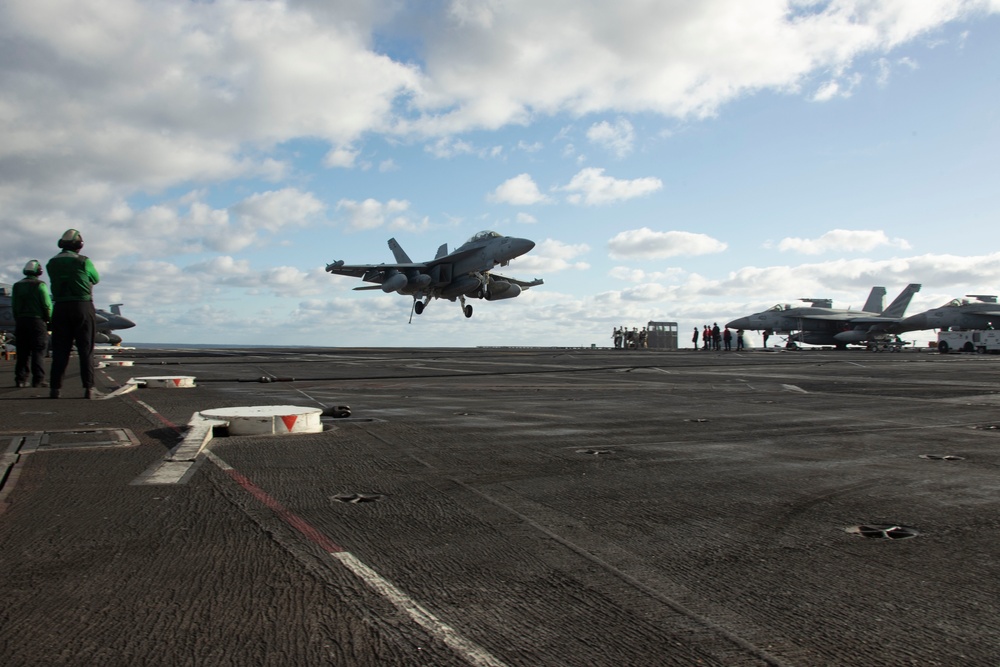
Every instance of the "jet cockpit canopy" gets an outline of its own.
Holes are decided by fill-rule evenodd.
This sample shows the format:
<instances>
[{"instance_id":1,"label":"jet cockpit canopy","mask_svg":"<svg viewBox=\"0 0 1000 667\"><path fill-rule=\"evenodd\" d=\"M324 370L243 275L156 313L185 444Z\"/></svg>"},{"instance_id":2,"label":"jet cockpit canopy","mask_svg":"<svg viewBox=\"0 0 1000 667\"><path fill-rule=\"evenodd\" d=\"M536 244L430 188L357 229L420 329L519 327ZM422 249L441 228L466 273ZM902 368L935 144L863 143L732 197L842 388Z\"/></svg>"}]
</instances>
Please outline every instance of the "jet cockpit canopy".
<instances>
[{"instance_id":1,"label":"jet cockpit canopy","mask_svg":"<svg viewBox=\"0 0 1000 667\"><path fill-rule=\"evenodd\" d=\"M502 235L494 231L484 230L477 233L465 242L466 244L471 243L482 240L494 238L502 238Z\"/></svg>"}]
</instances>

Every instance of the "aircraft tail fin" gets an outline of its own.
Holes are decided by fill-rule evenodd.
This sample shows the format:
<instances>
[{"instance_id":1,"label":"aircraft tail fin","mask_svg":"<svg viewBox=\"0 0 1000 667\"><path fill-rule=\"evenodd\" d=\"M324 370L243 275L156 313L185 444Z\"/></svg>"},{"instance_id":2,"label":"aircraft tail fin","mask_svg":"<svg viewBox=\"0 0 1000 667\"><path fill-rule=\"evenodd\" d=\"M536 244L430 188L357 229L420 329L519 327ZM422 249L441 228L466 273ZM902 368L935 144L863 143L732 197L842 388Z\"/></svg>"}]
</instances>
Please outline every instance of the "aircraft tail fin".
<instances>
[{"instance_id":1,"label":"aircraft tail fin","mask_svg":"<svg viewBox=\"0 0 1000 667\"><path fill-rule=\"evenodd\" d=\"M407 254L398 243L395 238L391 238L388 242L389 247L392 251L397 263L404 264L412 263L412 261Z\"/></svg>"},{"instance_id":2,"label":"aircraft tail fin","mask_svg":"<svg viewBox=\"0 0 1000 667\"><path fill-rule=\"evenodd\" d=\"M446 242L440 246L434 259L439 259L448 255L448 247Z\"/></svg>"},{"instance_id":3,"label":"aircraft tail fin","mask_svg":"<svg viewBox=\"0 0 1000 667\"><path fill-rule=\"evenodd\" d=\"M882 313L884 309L884 298L886 294L886 288L881 286L875 286L872 289L862 310L869 313Z\"/></svg>"},{"instance_id":4,"label":"aircraft tail fin","mask_svg":"<svg viewBox=\"0 0 1000 667\"><path fill-rule=\"evenodd\" d=\"M881 314L882 317L902 318L914 294L920 291L922 284L909 284Z\"/></svg>"}]
</instances>

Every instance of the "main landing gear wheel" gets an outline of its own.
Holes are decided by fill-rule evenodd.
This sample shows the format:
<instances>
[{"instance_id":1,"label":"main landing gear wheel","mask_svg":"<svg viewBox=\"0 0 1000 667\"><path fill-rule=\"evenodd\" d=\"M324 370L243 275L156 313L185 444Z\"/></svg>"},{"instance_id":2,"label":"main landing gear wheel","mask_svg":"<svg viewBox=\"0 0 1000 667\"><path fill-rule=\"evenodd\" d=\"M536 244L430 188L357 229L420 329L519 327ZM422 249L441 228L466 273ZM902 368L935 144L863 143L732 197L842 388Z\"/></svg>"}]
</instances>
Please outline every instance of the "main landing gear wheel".
<instances>
[{"instance_id":1,"label":"main landing gear wheel","mask_svg":"<svg viewBox=\"0 0 1000 667\"><path fill-rule=\"evenodd\" d=\"M471 318L473 313L473 308L471 305L467 305L463 307L463 312L466 318Z\"/></svg>"},{"instance_id":2,"label":"main landing gear wheel","mask_svg":"<svg viewBox=\"0 0 1000 667\"><path fill-rule=\"evenodd\" d=\"M415 313L419 315L424 311L425 305L424 303L420 301L416 301L414 305L414 307Z\"/></svg>"}]
</instances>

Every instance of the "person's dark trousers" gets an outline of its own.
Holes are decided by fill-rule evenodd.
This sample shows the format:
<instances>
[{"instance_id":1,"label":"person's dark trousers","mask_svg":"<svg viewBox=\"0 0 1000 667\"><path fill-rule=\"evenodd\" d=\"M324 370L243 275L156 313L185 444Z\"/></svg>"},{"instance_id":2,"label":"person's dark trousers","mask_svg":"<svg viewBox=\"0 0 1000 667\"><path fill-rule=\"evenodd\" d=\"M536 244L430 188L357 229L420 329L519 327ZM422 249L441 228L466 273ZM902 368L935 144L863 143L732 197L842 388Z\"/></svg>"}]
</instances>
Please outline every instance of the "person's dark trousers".
<instances>
[{"instance_id":1,"label":"person's dark trousers","mask_svg":"<svg viewBox=\"0 0 1000 667\"><path fill-rule=\"evenodd\" d=\"M53 309L52 332L52 361L50 383L52 390L56 391L61 388L71 351L75 344L79 356L81 380L84 389L92 388L94 384L93 352L96 329L96 313L92 301L55 302Z\"/></svg>"},{"instance_id":2,"label":"person's dark trousers","mask_svg":"<svg viewBox=\"0 0 1000 667\"><path fill-rule=\"evenodd\" d=\"M32 385L37 386L45 380L44 358L48 342L47 324L43 319L36 317L19 317L16 321L15 329L17 356L15 371L15 377L18 384L27 383L30 374Z\"/></svg>"}]
</instances>

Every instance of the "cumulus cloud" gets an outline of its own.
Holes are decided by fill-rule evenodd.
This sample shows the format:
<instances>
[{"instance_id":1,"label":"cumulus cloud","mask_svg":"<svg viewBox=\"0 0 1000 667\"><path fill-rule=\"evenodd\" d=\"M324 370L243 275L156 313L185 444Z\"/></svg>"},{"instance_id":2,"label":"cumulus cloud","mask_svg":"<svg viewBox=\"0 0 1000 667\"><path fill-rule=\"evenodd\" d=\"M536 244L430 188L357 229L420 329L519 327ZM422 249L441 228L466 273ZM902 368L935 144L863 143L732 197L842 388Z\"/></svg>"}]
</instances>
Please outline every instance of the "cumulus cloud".
<instances>
[{"instance_id":1,"label":"cumulus cloud","mask_svg":"<svg viewBox=\"0 0 1000 667\"><path fill-rule=\"evenodd\" d=\"M785 2L748 3L741 0L707 0L697 3L649 3L642 0L624 0L616 3L540 2L512 0L504 3L482 2L451 3L451 12L434 25L427 41L423 84L413 99L422 109L444 111L421 119L428 128L460 130L476 127L489 129L522 121L532 113L650 112L680 118L713 116L726 102L763 89L790 92L802 91L816 72L832 72L850 78L856 60L867 54L881 55L896 46L974 11L998 11L996 6L984 0L954 0L934 3L874 2L789 3ZM823 86L821 94L829 97L848 88L841 83Z\"/></svg>"},{"instance_id":2,"label":"cumulus cloud","mask_svg":"<svg viewBox=\"0 0 1000 667\"><path fill-rule=\"evenodd\" d=\"M371 198L361 201L342 199L336 205L337 210L346 212L347 218L347 223L350 229L359 230L374 229L388 224L403 227L410 223L405 214L411 205L409 201L392 199L384 203Z\"/></svg>"},{"instance_id":3,"label":"cumulus cloud","mask_svg":"<svg viewBox=\"0 0 1000 667\"><path fill-rule=\"evenodd\" d=\"M325 209L325 205L311 193L301 191L295 188L287 188L279 190L255 194L233 206L231 210L248 228L257 230L264 229L273 232L287 226L300 226L315 220Z\"/></svg>"},{"instance_id":4,"label":"cumulus cloud","mask_svg":"<svg viewBox=\"0 0 1000 667\"><path fill-rule=\"evenodd\" d=\"M778 244L778 249L782 251L794 251L806 254L820 254L826 252L867 252L881 246L886 246L909 250L910 244L904 239L898 238L890 239L882 230L854 230L834 229L815 239L808 239L789 237L781 240Z\"/></svg>"},{"instance_id":5,"label":"cumulus cloud","mask_svg":"<svg viewBox=\"0 0 1000 667\"><path fill-rule=\"evenodd\" d=\"M529 255L523 255L510 263L519 271L526 271L538 273L550 273L569 269L582 270L590 269L590 265L583 261L576 261L579 256L584 255L591 250L587 244L568 244L552 239L547 239L537 244Z\"/></svg>"},{"instance_id":6,"label":"cumulus cloud","mask_svg":"<svg viewBox=\"0 0 1000 667\"><path fill-rule=\"evenodd\" d=\"M586 136L592 142L608 150L621 159L626 156L632 151L635 138L635 132L632 124L626 119L620 118L613 125L606 121L594 124L587 131Z\"/></svg>"},{"instance_id":7,"label":"cumulus cloud","mask_svg":"<svg viewBox=\"0 0 1000 667\"><path fill-rule=\"evenodd\" d=\"M348 147L335 147L326 154L323 161L324 165L328 167L333 167L350 168L354 167L359 154L358 150Z\"/></svg>"},{"instance_id":8,"label":"cumulus cloud","mask_svg":"<svg viewBox=\"0 0 1000 667\"><path fill-rule=\"evenodd\" d=\"M685 274L684 270L676 267L660 272L650 272L639 269L628 267L618 266L610 270L608 274L612 278L629 282L638 283L647 283L672 281L680 279Z\"/></svg>"},{"instance_id":9,"label":"cumulus cloud","mask_svg":"<svg viewBox=\"0 0 1000 667\"><path fill-rule=\"evenodd\" d=\"M604 170L600 168L585 168L576 174L567 185L558 189L572 193L567 196L567 201L574 204L591 205L602 205L648 195L662 188L662 181L654 177L647 177L629 180L615 178L604 175Z\"/></svg>"},{"instance_id":10,"label":"cumulus cloud","mask_svg":"<svg viewBox=\"0 0 1000 667\"><path fill-rule=\"evenodd\" d=\"M723 252L727 248L726 244L705 234L676 231L659 232L646 227L621 232L608 241L608 245L611 257L618 259L661 259L683 255L689 256L710 254Z\"/></svg>"},{"instance_id":11,"label":"cumulus cloud","mask_svg":"<svg viewBox=\"0 0 1000 667\"><path fill-rule=\"evenodd\" d=\"M548 202L548 198L542 194L537 185L529 174L523 173L505 181L492 192L487 195L487 200L494 203L503 203L515 205L530 205Z\"/></svg>"},{"instance_id":12,"label":"cumulus cloud","mask_svg":"<svg viewBox=\"0 0 1000 667\"><path fill-rule=\"evenodd\" d=\"M9 50L0 67L5 86L4 124L0 127L0 174L60 182L81 180L78 164L89 164L89 177L135 187L158 187L189 179L229 178L264 171L268 160L244 152L244 145L263 146L301 136L321 137L342 146L369 130L388 127L395 95L418 89L420 74L410 65L398 63L369 49L366 33L332 15L311 14L285 2L149 3L125 0L111 13L95 0L66 3L11 0L0 8L0 38ZM350 61L351 67L330 65Z\"/></svg>"}]
</instances>

